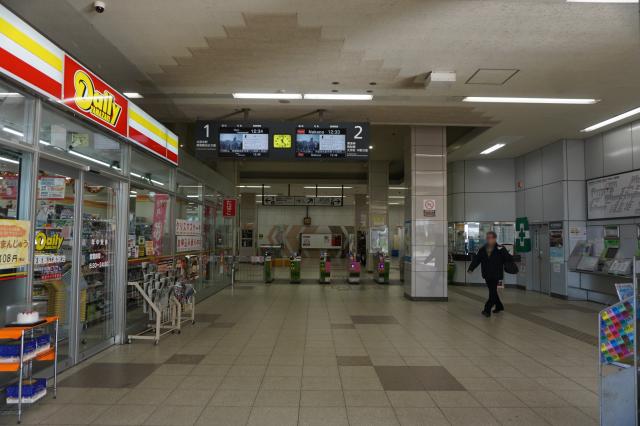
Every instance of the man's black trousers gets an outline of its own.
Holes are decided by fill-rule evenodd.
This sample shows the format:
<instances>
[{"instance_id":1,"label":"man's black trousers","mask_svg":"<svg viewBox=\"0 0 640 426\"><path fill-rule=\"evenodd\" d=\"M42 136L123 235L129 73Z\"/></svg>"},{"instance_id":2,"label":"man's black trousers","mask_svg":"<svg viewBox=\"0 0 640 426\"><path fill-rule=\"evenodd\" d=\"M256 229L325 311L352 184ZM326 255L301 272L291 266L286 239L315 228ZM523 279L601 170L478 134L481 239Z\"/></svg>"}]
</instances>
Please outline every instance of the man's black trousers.
<instances>
[{"instance_id":1,"label":"man's black trousers","mask_svg":"<svg viewBox=\"0 0 640 426\"><path fill-rule=\"evenodd\" d=\"M484 311L487 312L491 312L492 307L496 306L496 309L500 310L504 309L503 305L499 297L497 288L498 286L498 281L488 280L486 282L489 292L489 298L485 304Z\"/></svg>"}]
</instances>

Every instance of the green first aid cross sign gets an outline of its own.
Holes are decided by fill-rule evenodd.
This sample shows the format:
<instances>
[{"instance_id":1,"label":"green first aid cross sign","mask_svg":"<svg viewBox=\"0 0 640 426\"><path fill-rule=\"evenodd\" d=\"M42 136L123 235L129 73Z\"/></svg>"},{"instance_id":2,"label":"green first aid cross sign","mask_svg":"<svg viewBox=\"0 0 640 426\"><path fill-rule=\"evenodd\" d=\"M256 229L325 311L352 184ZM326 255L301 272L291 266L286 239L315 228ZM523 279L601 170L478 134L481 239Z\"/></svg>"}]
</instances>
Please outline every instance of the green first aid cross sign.
<instances>
[{"instance_id":1,"label":"green first aid cross sign","mask_svg":"<svg viewBox=\"0 0 640 426\"><path fill-rule=\"evenodd\" d=\"M520 253L531 252L531 243L529 227L528 218L526 217L516 218L515 241L515 251Z\"/></svg>"}]
</instances>

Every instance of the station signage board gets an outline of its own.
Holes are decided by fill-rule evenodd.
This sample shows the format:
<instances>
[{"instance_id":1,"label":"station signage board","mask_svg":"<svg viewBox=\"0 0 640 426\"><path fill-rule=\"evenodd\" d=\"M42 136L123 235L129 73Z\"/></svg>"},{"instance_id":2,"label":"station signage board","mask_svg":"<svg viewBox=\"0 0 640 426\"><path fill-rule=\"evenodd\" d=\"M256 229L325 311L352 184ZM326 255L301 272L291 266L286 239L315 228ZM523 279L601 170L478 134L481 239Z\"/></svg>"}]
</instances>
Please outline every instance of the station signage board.
<instances>
[{"instance_id":1,"label":"station signage board","mask_svg":"<svg viewBox=\"0 0 640 426\"><path fill-rule=\"evenodd\" d=\"M128 137L128 100L122 95L97 76L70 57L65 54L64 67L63 104L92 121L113 131L124 137Z\"/></svg>"},{"instance_id":2,"label":"station signage board","mask_svg":"<svg viewBox=\"0 0 640 426\"><path fill-rule=\"evenodd\" d=\"M339 196L331 197L319 197L297 196L264 196L262 199L262 205L267 206L315 206L338 207L343 207L343 198Z\"/></svg>"},{"instance_id":3,"label":"station signage board","mask_svg":"<svg viewBox=\"0 0 640 426\"><path fill-rule=\"evenodd\" d=\"M290 122L263 122L259 123L200 121L196 123L196 137L195 146L199 156L214 158L256 158L280 161L302 159L367 160L369 155L369 124L361 122L339 122L331 123L309 122L300 123Z\"/></svg>"}]
</instances>

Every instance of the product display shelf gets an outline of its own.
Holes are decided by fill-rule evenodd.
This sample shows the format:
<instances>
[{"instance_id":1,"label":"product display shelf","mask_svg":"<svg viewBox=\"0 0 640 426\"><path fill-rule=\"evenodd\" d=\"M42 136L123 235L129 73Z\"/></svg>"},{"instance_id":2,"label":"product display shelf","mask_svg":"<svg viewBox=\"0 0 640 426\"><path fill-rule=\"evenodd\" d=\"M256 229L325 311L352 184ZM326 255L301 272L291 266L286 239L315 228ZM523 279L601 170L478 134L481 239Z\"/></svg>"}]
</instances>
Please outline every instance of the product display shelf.
<instances>
[{"instance_id":1,"label":"product display shelf","mask_svg":"<svg viewBox=\"0 0 640 426\"><path fill-rule=\"evenodd\" d=\"M59 318L55 316L44 317L43 321L33 326L16 326L0 328L0 341L19 342L20 352L17 361L2 362L0 357L0 373L17 374L17 393L12 404L17 408L7 408L11 405L0 408L0 415L17 415L17 423L21 423L24 406L35 403L46 395L46 379L34 379L39 383L44 383L44 390L26 398L23 389L25 382L30 383L34 382L32 375L33 369L33 361L53 362L53 396L56 397L57 393L58 346ZM28 341L37 339L37 332L48 327L54 327L53 339L49 339L49 346L42 350L34 349L28 351L26 347ZM8 388L4 391L8 394Z\"/></svg>"},{"instance_id":2,"label":"product display shelf","mask_svg":"<svg viewBox=\"0 0 640 426\"><path fill-rule=\"evenodd\" d=\"M633 258L633 294L599 312L598 316L599 356L600 424L622 426L637 426L639 422L639 368L637 331L638 327L638 274L640 274L640 264L638 258Z\"/></svg>"}]
</instances>

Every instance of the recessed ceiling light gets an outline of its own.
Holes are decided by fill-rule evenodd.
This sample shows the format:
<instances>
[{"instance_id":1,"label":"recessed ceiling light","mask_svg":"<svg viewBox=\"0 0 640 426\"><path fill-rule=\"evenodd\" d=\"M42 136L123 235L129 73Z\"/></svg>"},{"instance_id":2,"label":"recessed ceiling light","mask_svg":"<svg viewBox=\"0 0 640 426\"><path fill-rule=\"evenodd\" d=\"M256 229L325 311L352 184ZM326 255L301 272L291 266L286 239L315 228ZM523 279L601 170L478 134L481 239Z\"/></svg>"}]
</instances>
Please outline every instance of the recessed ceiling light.
<instances>
[{"instance_id":1,"label":"recessed ceiling light","mask_svg":"<svg viewBox=\"0 0 640 426\"><path fill-rule=\"evenodd\" d=\"M567 2L589 3L637 3L640 1L638 0L567 0Z\"/></svg>"},{"instance_id":2,"label":"recessed ceiling light","mask_svg":"<svg viewBox=\"0 0 640 426\"><path fill-rule=\"evenodd\" d=\"M336 89L332 89L331 92L335 93L340 92Z\"/></svg>"},{"instance_id":3,"label":"recessed ceiling light","mask_svg":"<svg viewBox=\"0 0 640 426\"><path fill-rule=\"evenodd\" d=\"M374 148L374 146L373 145L369 145L369 150L375 149Z\"/></svg>"},{"instance_id":4,"label":"recessed ceiling light","mask_svg":"<svg viewBox=\"0 0 640 426\"><path fill-rule=\"evenodd\" d=\"M608 119L601 122L588 127L582 130L582 132L590 132L601 128L635 115L640 114L640 107L639 107Z\"/></svg>"},{"instance_id":5,"label":"recessed ceiling light","mask_svg":"<svg viewBox=\"0 0 640 426\"><path fill-rule=\"evenodd\" d=\"M369 85L374 86L378 84L375 82L370 82Z\"/></svg>"},{"instance_id":6,"label":"recessed ceiling light","mask_svg":"<svg viewBox=\"0 0 640 426\"><path fill-rule=\"evenodd\" d=\"M501 143L499 144L493 145L493 146L485 150L480 153L482 155L487 155L496 151L504 147L506 145Z\"/></svg>"},{"instance_id":7,"label":"recessed ceiling light","mask_svg":"<svg viewBox=\"0 0 640 426\"><path fill-rule=\"evenodd\" d=\"M305 94L303 99L316 100L372 100L373 96L369 94Z\"/></svg>"},{"instance_id":8,"label":"recessed ceiling light","mask_svg":"<svg viewBox=\"0 0 640 426\"><path fill-rule=\"evenodd\" d=\"M131 99L136 99L143 98L143 97L140 93L136 92L123 92L124 96L125 96Z\"/></svg>"},{"instance_id":9,"label":"recessed ceiling light","mask_svg":"<svg viewBox=\"0 0 640 426\"><path fill-rule=\"evenodd\" d=\"M236 99L260 99L283 100L297 100L302 99L302 95L297 93L233 93L232 96Z\"/></svg>"},{"instance_id":10,"label":"recessed ceiling light","mask_svg":"<svg viewBox=\"0 0 640 426\"><path fill-rule=\"evenodd\" d=\"M334 81L330 84L334 85L338 85L341 84L337 81Z\"/></svg>"},{"instance_id":11,"label":"recessed ceiling light","mask_svg":"<svg viewBox=\"0 0 640 426\"><path fill-rule=\"evenodd\" d=\"M579 105L594 104L600 101L596 99L581 99L559 98L535 98L513 97L475 97L465 97L462 102L494 103L506 103L529 104L570 104Z\"/></svg>"}]
</instances>

